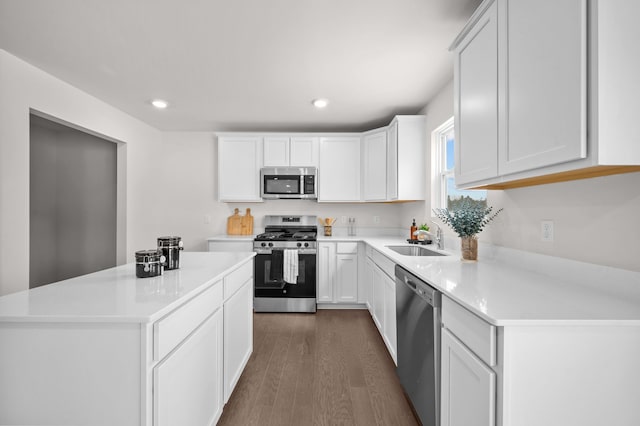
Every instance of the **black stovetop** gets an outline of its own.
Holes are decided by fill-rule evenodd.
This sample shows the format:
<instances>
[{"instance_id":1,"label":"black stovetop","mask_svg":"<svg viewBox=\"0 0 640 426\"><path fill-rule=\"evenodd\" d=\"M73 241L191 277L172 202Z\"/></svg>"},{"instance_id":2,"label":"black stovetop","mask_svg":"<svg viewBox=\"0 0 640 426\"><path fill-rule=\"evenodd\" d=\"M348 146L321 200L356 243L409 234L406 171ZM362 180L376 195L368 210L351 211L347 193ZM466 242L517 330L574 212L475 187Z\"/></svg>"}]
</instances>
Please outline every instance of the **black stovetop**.
<instances>
[{"instance_id":1,"label":"black stovetop","mask_svg":"<svg viewBox=\"0 0 640 426\"><path fill-rule=\"evenodd\" d=\"M255 237L255 241L316 241L317 229L309 228L267 228L264 233L260 234Z\"/></svg>"}]
</instances>

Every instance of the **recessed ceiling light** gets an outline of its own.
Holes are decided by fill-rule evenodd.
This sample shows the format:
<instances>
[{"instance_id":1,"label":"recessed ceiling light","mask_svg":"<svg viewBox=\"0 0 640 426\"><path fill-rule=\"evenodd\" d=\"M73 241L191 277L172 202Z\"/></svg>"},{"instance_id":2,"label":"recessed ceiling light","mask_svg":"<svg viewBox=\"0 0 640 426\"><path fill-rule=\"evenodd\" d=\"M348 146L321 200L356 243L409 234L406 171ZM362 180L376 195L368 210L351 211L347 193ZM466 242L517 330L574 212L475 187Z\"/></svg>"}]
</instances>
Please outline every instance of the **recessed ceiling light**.
<instances>
[{"instance_id":1,"label":"recessed ceiling light","mask_svg":"<svg viewBox=\"0 0 640 426\"><path fill-rule=\"evenodd\" d=\"M151 101L151 104L155 107L159 109L164 109L168 107L168 102L160 99L156 99Z\"/></svg>"},{"instance_id":2,"label":"recessed ceiling light","mask_svg":"<svg viewBox=\"0 0 640 426\"><path fill-rule=\"evenodd\" d=\"M312 101L312 104L317 108L324 108L328 105L329 101L326 99L316 99Z\"/></svg>"}]
</instances>

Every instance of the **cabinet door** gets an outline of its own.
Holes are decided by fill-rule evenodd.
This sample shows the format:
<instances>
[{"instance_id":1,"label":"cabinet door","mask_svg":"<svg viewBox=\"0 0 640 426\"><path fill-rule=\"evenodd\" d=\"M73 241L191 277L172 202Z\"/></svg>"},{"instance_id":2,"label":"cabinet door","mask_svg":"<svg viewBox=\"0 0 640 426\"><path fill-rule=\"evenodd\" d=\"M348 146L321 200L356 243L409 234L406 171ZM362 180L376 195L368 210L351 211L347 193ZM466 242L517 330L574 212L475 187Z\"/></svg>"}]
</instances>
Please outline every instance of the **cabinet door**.
<instances>
[{"instance_id":1,"label":"cabinet door","mask_svg":"<svg viewBox=\"0 0 640 426\"><path fill-rule=\"evenodd\" d=\"M387 128L387 200L398 200L398 122L394 122Z\"/></svg>"},{"instance_id":2,"label":"cabinet door","mask_svg":"<svg viewBox=\"0 0 640 426\"><path fill-rule=\"evenodd\" d=\"M317 259L318 263L318 277L317 298L318 302L330 303L334 301L335 264L336 254L336 247L335 243L318 243L318 255Z\"/></svg>"},{"instance_id":3,"label":"cabinet door","mask_svg":"<svg viewBox=\"0 0 640 426\"><path fill-rule=\"evenodd\" d=\"M336 302L352 303L356 303L358 298L357 289L357 282L358 278L357 269L357 254L336 254L336 267L337 271L336 276Z\"/></svg>"},{"instance_id":4,"label":"cabinet door","mask_svg":"<svg viewBox=\"0 0 640 426\"><path fill-rule=\"evenodd\" d=\"M208 425L215 424L219 418L223 407L223 314L221 308L212 315L172 353L154 368L153 396L154 400L154 426L187 425Z\"/></svg>"},{"instance_id":5,"label":"cabinet door","mask_svg":"<svg viewBox=\"0 0 640 426\"><path fill-rule=\"evenodd\" d=\"M448 330L445 327L442 331L441 396L441 426L495 426L495 415L496 403L495 396L496 374L478 358Z\"/></svg>"},{"instance_id":6,"label":"cabinet door","mask_svg":"<svg viewBox=\"0 0 640 426\"><path fill-rule=\"evenodd\" d=\"M363 159L364 177L363 181L364 193L364 199L367 201L382 201L386 200L387 178L386 167L387 169L387 150L386 131L382 131L365 136L363 140Z\"/></svg>"},{"instance_id":7,"label":"cabinet door","mask_svg":"<svg viewBox=\"0 0 640 426\"><path fill-rule=\"evenodd\" d=\"M383 333L383 337L392 358L397 366L397 333L396 326L397 322L396 317L396 301L395 284L394 280L389 277L385 274L383 274L384 282L384 310Z\"/></svg>"},{"instance_id":8,"label":"cabinet door","mask_svg":"<svg viewBox=\"0 0 640 426\"><path fill-rule=\"evenodd\" d=\"M290 150L289 146L290 142L288 137L264 137L264 152L263 159L264 157L263 165L266 167L289 166L290 162L289 154Z\"/></svg>"},{"instance_id":9,"label":"cabinet door","mask_svg":"<svg viewBox=\"0 0 640 426\"><path fill-rule=\"evenodd\" d=\"M290 140L290 165L294 167L318 167L318 142L317 138L311 137L292 137Z\"/></svg>"},{"instance_id":10,"label":"cabinet door","mask_svg":"<svg viewBox=\"0 0 640 426\"><path fill-rule=\"evenodd\" d=\"M318 170L319 179L318 202L346 202L361 201L360 186L360 137L326 137L320 139L320 154Z\"/></svg>"},{"instance_id":11,"label":"cabinet door","mask_svg":"<svg viewBox=\"0 0 640 426\"><path fill-rule=\"evenodd\" d=\"M364 290L365 292L364 297L366 305L371 315L373 315L373 292L374 270L375 266L372 260L367 257L365 262L365 267Z\"/></svg>"},{"instance_id":12,"label":"cabinet door","mask_svg":"<svg viewBox=\"0 0 640 426\"><path fill-rule=\"evenodd\" d=\"M498 45L497 5L493 3L475 26L459 45L454 53L454 98L455 126L455 182L459 185L497 176L498 172Z\"/></svg>"},{"instance_id":13,"label":"cabinet door","mask_svg":"<svg viewBox=\"0 0 640 426\"><path fill-rule=\"evenodd\" d=\"M239 290L224 302L224 403L228 401L252 352L253 344L253 280L248 280Z\"/></svg>"},{"instance_id":14,"label":"cabinet door","mask_svg":"<svg viewBox=\"0 0 640 426\"><path fill-rule=\"evenodd\" d=\"M587 0L579 0L559 2L540 2L525 0L511 0L500 3L500 21L506 23L505 37L501 37L502 57L506 58L499 75L503 75L501 91L504 95L505 117L503 122L504 134L500 136L499 170L502 175L560 163L586 157L587 71Z\"/></svg>"},{"instance_id":15,"label":"cabinet door","mask_svg":"<svg viewBox=\"0 0 640 426\"><path fill-rule=\"evenodd\" d=\"M384 325L384 296L385 298L384 289L384 272L376 266L374 266L373 277L373 293L372 297L373 301L373 319L381 335L384 335L383 327Z\"/></svg>"},{"instance_id":16,"label":"cabinet door","mask_svg":"<svg viewBox=\"0 0 640 426\"><path fill-rule=\"evenodd\" d=\"M261 201L260 192L259 172L262 162L262 139L258 137L220 137L218 141L218 196L220 201L236 202L241 201Z\"/></svg>"}]
</instances>

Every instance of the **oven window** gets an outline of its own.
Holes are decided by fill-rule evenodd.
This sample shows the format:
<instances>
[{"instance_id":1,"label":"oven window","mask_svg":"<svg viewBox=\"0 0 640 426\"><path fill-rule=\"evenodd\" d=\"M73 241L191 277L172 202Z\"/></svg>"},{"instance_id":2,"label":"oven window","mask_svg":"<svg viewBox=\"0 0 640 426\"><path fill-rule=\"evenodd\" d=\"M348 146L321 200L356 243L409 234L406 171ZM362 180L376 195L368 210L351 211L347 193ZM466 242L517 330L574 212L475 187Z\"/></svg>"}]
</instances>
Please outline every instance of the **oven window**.
<instances>
[{"instance_id":1,"label":"oven window","mask_svg":"<svg viewBox=\"0 0 640 426\"><path fill-rule=\"evenodd\" d=\"M265 289L282 289L286 283L283 281L283 269L280 257L280 262L273 262L271 257L262 259L264 260L258 263L261 267L257 275L260 279L256 280L256 288ZM297 278L297 284L306 284L306 270L305 261L300 255L298 265L299 274Z\"/></svg>"},{"instance_id":2,"label":"oven window","mask_svg":"<svg viewBox=\"0 0 640 426\"><path fill-rule=\"evenodd\" d=\"M270 175L264 175L264 194L300 194L300 176Z\"/></svg>"}]
</instances>

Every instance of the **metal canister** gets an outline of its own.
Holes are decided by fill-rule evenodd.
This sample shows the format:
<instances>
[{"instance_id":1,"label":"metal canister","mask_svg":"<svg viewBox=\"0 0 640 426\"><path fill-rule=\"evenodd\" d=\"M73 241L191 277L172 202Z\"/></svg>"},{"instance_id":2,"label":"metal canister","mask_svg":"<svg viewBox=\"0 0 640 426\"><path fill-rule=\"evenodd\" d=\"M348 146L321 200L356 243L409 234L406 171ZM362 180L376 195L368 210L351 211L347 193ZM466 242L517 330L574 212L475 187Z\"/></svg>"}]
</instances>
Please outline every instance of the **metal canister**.
<instances>
[{"instance_id":1,"label":"metal canister","mask_svg":"<svg viewBox=\"0 0 640 426\"><path fill-rule=\"evenodd\" d=\"M171 270L179 268L180 255L180 250L183 250L183 242L181 241L181 237L175 236L166 236L164 237L158 237L157 239L158 249L161 250L165 258L163 265L166 270Z\"/></svg>"},{"instance_id":2,"label":"metal canister","mask_svg":"<svg viewBox=\"0 0 640 426\"><path fill-rule=\"evenodd\" d=\"M135 251L136 267L136 276L139 278L147 278L162 275L164 257L161 250L157 249L152 249L148 250Z\"/></svg>"}]
</instances>

